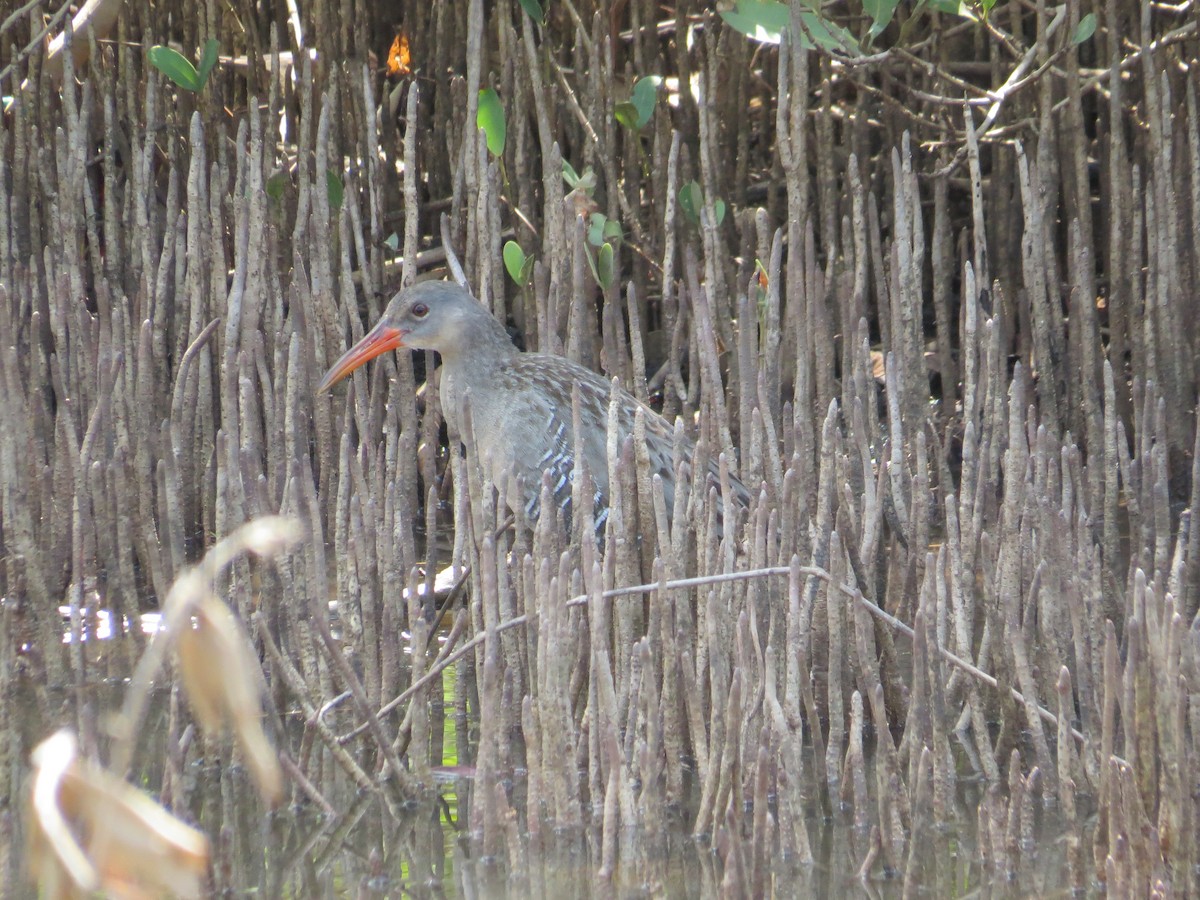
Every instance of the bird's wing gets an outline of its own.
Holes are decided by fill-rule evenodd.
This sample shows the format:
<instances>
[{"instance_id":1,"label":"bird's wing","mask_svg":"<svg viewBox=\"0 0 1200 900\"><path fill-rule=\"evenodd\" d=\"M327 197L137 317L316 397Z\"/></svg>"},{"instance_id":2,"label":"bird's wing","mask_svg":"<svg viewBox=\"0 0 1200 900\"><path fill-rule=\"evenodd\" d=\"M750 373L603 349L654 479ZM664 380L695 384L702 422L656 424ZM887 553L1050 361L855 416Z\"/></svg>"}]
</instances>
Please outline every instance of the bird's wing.
<instances>
[{"instance_id":1,"label":"bird's wing","mask_svg":"<svg viewBox=\"0 0 1200 900\"><path fill-rule=\"evenodd\" d=\"M517 357L502 377L512 380L509 388L515 393L524 393L522 407L530 411L526 423L509 422L516 473L525 484L524 510L530 521L536 520L540 512L542 477L548 473L553 500L568 526L573 513L573 483L577 469L575 457L576 444L572 423L573 416L571 395L563 393L561 386L572 382L562 380L561 374L548 370L544 360L557 358L525 354ZM605 471L592 471L594 488L593 507L597 528L603 527L608 514ZM582 420L591 432L597 401L594 383L581 383ZM565 374L574 374L570 368Z\"/></svg>"},{"instance_id":2,"label":"bird's wing","mask_svg":"<svg viewBox=\"0 0 1200 900\"><path fill-rule=\"evenodd\" d=\"M543 426L547 436L546 449L538 459L522 461L531 469L532 480L526 503L526 513L532 521L538 517L541 498L541 473L548 473L553 500L563 515L565 521L570 521L572 497L572 481L575 470L570 426L562 417L558 409L548 408Z\"/></svg>"},{"instance_id":3,"label":"bird's wing","mask_svg":"<svg viewBox=\"0 0 1200 900\"><path fill-rule=\"evenodd\" d=\"M571 484L575 475L572 390L578 390L585 451L591 464L595 490L594 505L597 528L602 527L608 512L608 476L605 453L611 385L607 378L560 357L538 354L522 354L514 358L504 377L512 380L511 390L528 392L525 405L537 411L532 418L534 432L514 441L514 446L544 448L535 460L514 453L527 484L526 511L531 519L536 518L540 501L540 480L544 471L549 471L556 501L568 520L571 512ZM662 476L668 508L674 503L674 426L649 406L622 390L618 425L620 441L634 431L636 410L643 409L652 471ZM750 493L739 479L730 476L735 502L749 507ZM682 447L684 473L690 477L694 443L685 437ZM720 488L720 468L715 458L707 466L707 485Z\"/></svg>"},{"instance_id":4,"label":"bird's wing","mask_svg":"<svg viewBox=\"0 0 1200 900\"><path fill-rule=\"evenodd\" d=\"M673 464L674 426L661 415L644 403L631 397L635 404L645 411L645 422L648 441L652 443L650 457L653 470L662 476L667 487L673 480L674 473ZM739 478L731 473L730 478L733 499L743 507L749 507L751 496L749 490ZM717 456L709 457L706 476L706 489L714 487L721 493L720 468ZM692 460L696 447L692 440L685 439L682 448L684 458L682 462L683 473L689 480L692 476ZM673 491L668 491L666 499L669 505L672 501ZM633 422L631 414L628 430L632 430Z\"/></svg>"}]
</instances>

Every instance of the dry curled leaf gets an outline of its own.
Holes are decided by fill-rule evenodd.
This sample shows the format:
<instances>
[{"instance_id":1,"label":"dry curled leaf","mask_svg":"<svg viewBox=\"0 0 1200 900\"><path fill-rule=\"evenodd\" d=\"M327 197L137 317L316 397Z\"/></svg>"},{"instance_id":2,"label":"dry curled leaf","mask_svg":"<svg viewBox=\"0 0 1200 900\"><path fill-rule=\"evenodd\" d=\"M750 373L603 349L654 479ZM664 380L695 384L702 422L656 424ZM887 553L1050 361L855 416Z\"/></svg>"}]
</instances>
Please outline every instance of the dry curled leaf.
<instances>
[{"instance_id":1,"label":"dry curled leaf","mask_svg":"<svg viewBox=\"0 0 1200 900\"><path fill-rule=\"evenodd\" d=\"M33 752L32 816L28 849L29 870L44 897L86 897L99 890L112 897L125 898L165 895L183 898L203 897L209 856L209 841L203 833L179 820L135 788L94 763L78 756L76 738L70 731L62 730L43 741Z\"/></svg>"},{"instance_id":2,"label":"dry curled leaf","mask_svg":"<svg viewBox=\"0 0 1200 900\"><path fill-rule=\"evenodd\" d=\"M264 800L273 807L283 796L282 776L276 755L263 730L263 712L260 700L261 672L258 661L237 617L216 596L210 595L196 606L194 624L181 630L176 641L181 677L189 700L202 727L209 733L219 732L227 725L231 728Z\"/></svg>"}]
</instances>

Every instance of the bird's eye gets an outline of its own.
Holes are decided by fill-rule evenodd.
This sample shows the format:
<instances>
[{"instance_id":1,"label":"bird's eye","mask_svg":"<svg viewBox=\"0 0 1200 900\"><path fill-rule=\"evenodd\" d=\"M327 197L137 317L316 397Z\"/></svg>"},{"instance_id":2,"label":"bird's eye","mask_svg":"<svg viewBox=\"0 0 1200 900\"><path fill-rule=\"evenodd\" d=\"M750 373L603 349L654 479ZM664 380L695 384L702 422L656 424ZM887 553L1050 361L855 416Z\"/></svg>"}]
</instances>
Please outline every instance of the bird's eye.
<instances>
[{"instance_id":1,"label":"bird's eye","mask_svg":"<svg viewBox=\"0 0 1200 900\"><path fill-rule=\"evenodd\" d=\"M429 313L429 308L427 304L419 302L413 305L411 309L412 315L418 318L423 318Z\"/></svg>"}]
</instances>

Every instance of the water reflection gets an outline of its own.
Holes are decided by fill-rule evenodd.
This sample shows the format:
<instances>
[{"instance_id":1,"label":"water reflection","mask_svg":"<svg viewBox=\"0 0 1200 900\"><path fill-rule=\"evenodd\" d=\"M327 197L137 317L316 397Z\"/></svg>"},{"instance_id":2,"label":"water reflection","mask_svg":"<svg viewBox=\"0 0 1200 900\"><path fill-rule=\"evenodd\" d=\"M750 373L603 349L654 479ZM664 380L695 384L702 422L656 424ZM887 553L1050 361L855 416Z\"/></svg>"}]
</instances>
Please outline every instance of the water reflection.
<instances>
[{"instance_id":1,"label":"water reflection","mask_svg":"<svg viewBox=\"0 0 1200 900\"><path fill-rule=\"evenodd\" d=\"M109 640L117 636L127 634L131 629L130 620L118 616L114 611L107 609L82 608L81 613L81 640L85 642L89 640ZM138 616L137 631L144 636L149 636L160 629L162 617L158 611L142 613ZM73 636L70 626L71 608L67 605L60 605L59 611L67 626L63 634L63 644L72 644Z\"/></svg>"},{"instance_id":2,"label":"water reflection","mask_svg":"<svg viewBox=\"0 0 1200 900\"><path fill-rule=\"evenodd\" d=\"M109 640L117 636L129 633L132 629L130 620L103 606L99 594L93 591L89 593L80 607L80 633L82 641L95 640ZM446 596L458 581L457 575L452 569L444 569L436 573L433 584L434 595L439 598ZM137 618L137 632L144 636L150 636L160 629L162 620L161 613L157 611L141 612ZM57 609L64 622L63 643L70 644L73 639L71 624L71 605L62 603ZM330 601L329 608L336 625L337 601ZM424 597L426 590L425 582L420 582L417 587L418 596ZM0 610L8 603L7 598L0 597ZM401 594L407 603L409 592L406 587ZM407 642L411 636L405 631L400 636Z\"/></svg>"},{"instance_id":3,"label":"water reflection","mask_svg":"<svg viewBox=\"0 0 1200 900\"><path fill-rule=\"evenodd\" d=\"M202 738L190 725L176 734L179 699L176 689L158 689L145 723L131 780L184 820L195 823L213 840L211 890L233 896L390 898L394 896L598 896L686 898L729 894L731 884L755 884L754 894L778 896L1052 896L1069 894L1068 829L1055 809L1032 803L1017 811L1021 826L1004 832L987 813L1003 800L976 775L970 741L955 746L956 792L948 823L935 825L930 808L914 802L904 858L892 858L876 829L858 827L851 812L851 785L827 787L816 783L817 761L808 747L802 765L812 866L769 850L774 841L755 841L755 821L766 821L769 834L779 812L770 796L765 817L756 817L751 797L744 798L742 815L728 818L711 845L693 837L701 786L690 772L682 806L665 809L657 828L625 829L614 852L603 844L604 805L593 804L582 829L559 829L528 805L529 788L521 730L511 730L500 768L485 785L476 776L479 721L445 714L446 703L455 709L458 669L449 667L430 709L435 765L419 802L402 802L387 784L379 791L363 791L313 743L311 725L297 708L278 708L276 740L292 776L289 804L268 812L227 743ZM81 636L95 649L95 672L119 670L121 660L133 659L144 642L108 610L84 609ZM44 686L18 681L17 708L23 759L46 732ZM104 757L104 720L95 711L120 707L124 678L108 678L87 684L81 701ZM502 846L487 846L473 814L488 790L512 813L503 822ZM369 746L347 731L342 741L369 773L379 772ZM139 634L150 635L161 625L157 612L139 616ZM1020 867L1011 871L1001 862L1011 850L1019 850ZM318 713L334 720L340 703L331 702ZM865 745L866 770L874 770L874 745ZM16 812L16 846L28 823ZM869 806L878 803L876 783L868 779ZM1095 817L1084 828L1084 846L1090 845ZM17 876L13 853L7 856L10 875ZM59 610L70 624L70 606ZM395 731L397 718L383 722Z\"/></svg>"},{"instance_id":4,"label":"water reflection","mask_svg":"<svg viewBox=\"0 0 1200 900\"><path fill-rule=\"evenodd\" d=\"M1071 883L1063 843L1068 830L1054 809L1035 805L1019 813L1027 818L1018 872L986 871L981 862L981 842L995 852L1004 835L978 832L988 798L984 784L961 774L947 827L933 827L930 809L913 809L905 859L891 860L876 831L857 827L838 790L831 791L833 809L822 809L823 788L813 780L816 760L805 754L805 793L812 801L805 821L815 863L806 867L758 845L746 825L756 818L748 798L740 822L727 821L711 845L692 838L700 786L689 779L686 807L664 810L659 829L630 830L619 836L613 869L604 867L603 806L592 806L590 820L577 832L559 829L528 808L528 786L519 731L512 735L505 768L484 785L475 776L478 722L445 715L445 704L454 704L456 669L446 669L440 699L431 706L431 721L441 723L437 765L419 801L404 803L392 791L362 791L323 753L314 762L312 734L298 709L280 709L277 745L297 757L288 771L311 780L311 792L291 788L291 801L272 813L265 810L246 771L233 760L228 742L207 740L188 727L177 737L172 727L180 699L175 689L158 689L141 738L132 780L185 820L195 823L213 840L212 890L232 896L289 897L703 897L727 894L731 865L744 868L739 883L758 870L762 896L989 897L1066 895ZM512 812L504 823L503 846L486 846L473 816L483 791L494 792ZM22 684L18 712L24 756L45 731L36 685ZM89 613L83 637L106 642L94 647L122 660L141 639L114 640L111 612ZM111 678L89 684L83 702L91 712L120 706L122 682ZM346 744L367 772L380 766L365 744L347 737ZM143 635L156 629L159 616L147 613L140 622ZM966 774L972 765L961 751L956 764ZM95 718L103 758L104 720ZM772 828L777 811L772 797L766 819ZM17 847L25 823L17 813ZM877 784L867 783L872 802L877 800Z\"/></svg>"}]
</instances>

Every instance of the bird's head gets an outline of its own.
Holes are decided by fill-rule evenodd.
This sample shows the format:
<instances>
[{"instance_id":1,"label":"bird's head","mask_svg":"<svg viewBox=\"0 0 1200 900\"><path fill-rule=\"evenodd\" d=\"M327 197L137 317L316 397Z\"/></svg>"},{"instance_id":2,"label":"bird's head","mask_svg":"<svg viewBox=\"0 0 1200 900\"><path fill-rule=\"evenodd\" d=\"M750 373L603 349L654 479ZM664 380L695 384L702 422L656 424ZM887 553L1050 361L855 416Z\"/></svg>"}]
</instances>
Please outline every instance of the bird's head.
<instances>
[{"instance_id":1,"label":"bird's head","mask_svg":"<svg viewBox=\"0 0 1200 900\"><path fill-rule=\"evenodd\" d=\"M426 281L402 290L393 297L378 324L332 366L318 388L318 393L325 391L363 364L389 350L405 348L437 351L445 355L478 342L478 332L488 334L503 330L487 310L464 289L450 282Z\"/></svg>"}]
</instances>

